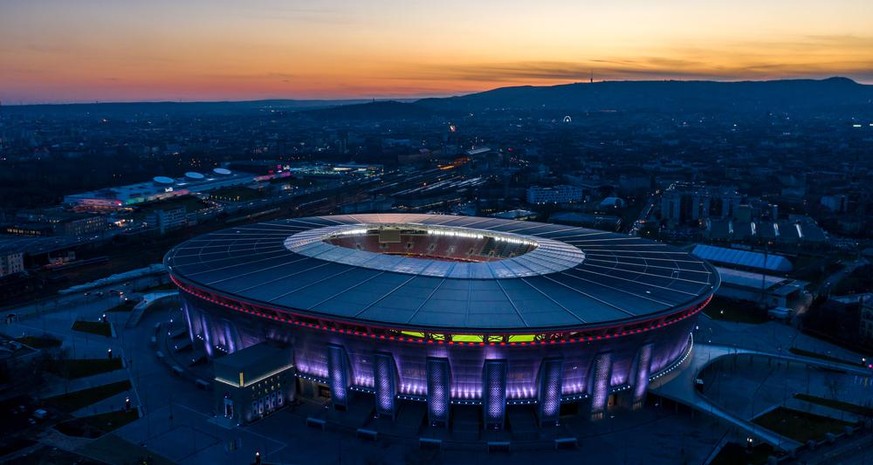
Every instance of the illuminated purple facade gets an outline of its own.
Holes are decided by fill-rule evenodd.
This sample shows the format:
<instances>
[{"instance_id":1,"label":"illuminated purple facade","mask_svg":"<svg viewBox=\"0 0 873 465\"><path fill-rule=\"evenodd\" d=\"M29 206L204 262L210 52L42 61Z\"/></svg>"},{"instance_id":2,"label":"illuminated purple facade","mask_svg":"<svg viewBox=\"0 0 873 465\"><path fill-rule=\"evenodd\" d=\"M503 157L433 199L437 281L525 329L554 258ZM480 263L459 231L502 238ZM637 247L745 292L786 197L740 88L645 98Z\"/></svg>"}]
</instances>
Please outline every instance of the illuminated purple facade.
<instances>
[{"instance_id":1,"label":"illuminated purple facade","mask_svg":"<svg viewBox=\"0 0 873 465\"><path fill-rule=\"evenodd\" d=\"M419 215L358 215L291 220L236 228L189 241L170 252L165 260L181 293L192 341L209 356L231 352L268 340L284 343L292 349L297 378L328 388L334 407L347 408L352 391L371 393L377 415L395 417L399 399L427 402L428 421L436 426L449 423L453 404L481 405L486 428L503 429L507 404L535 405L541 425L557 423L562 403L578 402L593 419L599 419L613 401L637 409L642 403L649 381L675 366L688 354L695 317L706 305L718 284L717 274L704 262L684 252L645 240L579 228L491 219Z\"/></svg>"}]
</instances>

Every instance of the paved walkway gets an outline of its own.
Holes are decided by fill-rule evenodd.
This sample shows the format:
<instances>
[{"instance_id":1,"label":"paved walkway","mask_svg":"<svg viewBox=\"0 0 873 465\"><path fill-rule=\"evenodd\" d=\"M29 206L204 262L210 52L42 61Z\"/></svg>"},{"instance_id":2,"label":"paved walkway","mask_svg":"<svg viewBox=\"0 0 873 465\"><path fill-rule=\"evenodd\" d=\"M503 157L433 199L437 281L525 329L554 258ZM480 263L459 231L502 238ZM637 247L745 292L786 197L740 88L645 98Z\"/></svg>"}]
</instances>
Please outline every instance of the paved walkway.
<instances>
[{"instance_id":1,"label":"paved walkway","mask_svg":"<svg viewBox=\"0 0 873 465\"><path fill-rule=\"evenodd\" d=\"M700 372L708 365L720 358L744 355L755 356L844 372L867 377L872 376L869 369L812 358L802 357L789 354L771 353L712 344L695 344L692 355L686 361L682 370L678 370L676 375L657 380L650 385L650 392L660 396L683 404L727 422L746 432L749 436L768 443L778 448L789 451L801 446L797 441L781 436L715 404L695 388Z\"/></svg>"},{"instance_id":2,"label":"paved walkway","mask_svg":"<svg viewBox=\"0 0 873 465\"><path fill-rule=\"evenodd\" d=\"M212 424L213 394L196 387L193 382L174 375L155 355L155 348L151 343L155 323L167 317L165 312L146 312L136 327L125 327L129 313L108 313L117 331L117 338L110 338L71 331L72 322L79 318L96 320L102 312L117 303L117 299L79 296L34 310L39 317L28 318L2 328L12 336L50 334L61 337L74 358L102 358L110 347L127 361L127 369L70 382L78 388L129 378L134 386L133 404L146 413L144 417L118 430L118 435L134 443L143 443L157 453L181 462L226 463L247 463L257 449L271 462L292 463L403 463L420 452L416 446L361 441L347 434L317 431L306 426L302 418L289 411L283 411L249 427L228 429ZM797 443L765 430L694 390L694 381L704 367L716 359L733 354L761 355L869 376L870 372L858 367L783 354L791 346L823 354L853 360L860 356L805 336L784 324L745 325L729 324L701 318L696 340L712 340L713 344L697 344L684 369L654 382L651 388L654 393L688 405L748 432L752 436L787 449L796 447ZM618 412L598 424L579 420L580 447L579 451L559 451L552 459L606 463L698 463L711 452L727 427L703 414L693 418L654 408L626 415ZM520 463L543 459L548 452L515 452L510 456L482 452L444 451L442 456L447 464L474 460L484 463ZM94 405L95 410L105 409L120 403L120 394ZM634 449L625 448L627 437L636 437ZM747 348L737 350L733 344Z\"/></svg>"},{"instance_id":3,"label":"paved walkway","mask_svg":"<svg viewBox=\"0 0 873 465\"><path fill-rule=\"evenodd\" d=\"M802 444L779 435L750 422L720 408L698 393L695 387L695 382L701 369L707 365L714 359L738 353L752 353L750 352L727 347L711 346L697 344L682 370L665 381L657 380L650 385L650 392L662 397L687 405L707 414L720 419L745 431L751 436L759 439L783 450L791 450L801 446Z\"/></svg>"},{"instance_id":4,"label":"paved walkway","mask_svg":"<svg viewBox=\"0 0 873 465\"><path fill-rule=\"evenodd\" d=\"M133 309L125 324L125 327L132 328L138 325L145 313L155 304L159 302L163 302L169 299L178 298L179 293L176 289L172 291L159 291L143 294L142 299Z\"/></svg>"}]
</instances>

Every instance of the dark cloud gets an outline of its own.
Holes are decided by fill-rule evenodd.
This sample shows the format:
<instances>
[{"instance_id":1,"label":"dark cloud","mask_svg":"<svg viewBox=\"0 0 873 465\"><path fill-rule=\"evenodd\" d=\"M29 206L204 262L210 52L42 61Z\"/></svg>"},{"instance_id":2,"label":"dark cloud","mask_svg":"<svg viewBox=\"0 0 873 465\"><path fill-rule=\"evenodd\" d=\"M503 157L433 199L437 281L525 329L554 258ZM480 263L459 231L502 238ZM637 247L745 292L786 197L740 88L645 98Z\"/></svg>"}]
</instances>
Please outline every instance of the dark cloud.
<instances>
[{"instance_id":1,"label":"dark cloud","mask_svg":"<svg viewBox=\"0 0 873 465\"><path fill-rule=\"evenodd\" d=\"M514 82L530 80L579 81L589 80L592 71L597 79L644 78L713 78L718 76L718 72L696 71L705 68L698 62L661 58L653 58L633 61L612 61L600 60L577 63L555 62L526 62L474 65L451 65L420 68L412 73L395 76L396 79L449 80L484 82Z\"/></svg>"},{"instance_id":2,"label":"dark cloud","mask_svg":"<svg viewBox=\"0 0 873 465\"><path fill-rule=\"evenodd\" d=\"M763 60L740 62L736 65L714 64L702 59L682 59L654 56L628 60L590 60L579 62L548 62L538 61L502 63L430 66L419 67L415 71L397 74L393 78L397 80L460 81L491 83L520 83L531 81L575 82L588 80L593 72L595 80L649 79L718 80L760 79L791 77L824 77L837 75L853 77L868 82L873 72L873 60L842 61L838 60L821 63L780 63Z\"/></svg>"}]
</instances>

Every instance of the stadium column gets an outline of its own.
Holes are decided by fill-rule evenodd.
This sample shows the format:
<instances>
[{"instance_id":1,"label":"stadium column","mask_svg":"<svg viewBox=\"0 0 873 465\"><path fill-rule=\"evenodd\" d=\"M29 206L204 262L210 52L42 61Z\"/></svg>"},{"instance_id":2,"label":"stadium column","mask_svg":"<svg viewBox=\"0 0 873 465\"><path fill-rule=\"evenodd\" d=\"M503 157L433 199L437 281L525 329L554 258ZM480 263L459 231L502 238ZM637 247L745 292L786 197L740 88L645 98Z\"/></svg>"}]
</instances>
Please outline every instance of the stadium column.
<instances>
[{"instance_id":1,"label":"stadium column","mask_svg":"<svg viewBox=\"0 0 873 465\"><path fill-rule=\"evenodd\" d=\"M450 367L448 358L428 357L426 366L427 372L427 399L429 420L432 426L447 426L449 421L450 409Z\"/></svg>"},{"instance_id":2,"label":"stadium column","mask_svg":"<svg viewBox=\"0 0 873 465\"><path fill-rule=\"evenodd\" d=\"M201 324L202 329L203 327L203 346L207 354L210 359L214 356L212 332L213 328L211 322L207 317L206 313L200 312Z\"/></svg>"},{"instance_id":3,"label":"stadium column","mask_svg":"<svg viewBox=\"0 0 873 465\"><path fill-rule=\"evenodd\" d=\"M347 355L344 347L333 344L328 344L328 369L329 385L331 392L331 400L335 409L343 410L347 409L349 392Z\"/></svg>"},{"instance_id":4,"label":"stadium column","mask_svg":"<svg viewBox=\"0 0 873 465\"><path fill-rule=\"evenodd\" d=\"M208 349L202 336L206 331L204 327L204 318L201 311L189 303L183 294L182 300L182 307L189 338L192 344L192 350L195 359L205 355L211 358L212 354ZM172 326L166 328L171 332Z\"/></svg>"},{"instance_id":5,"label":"stadium column","mask_svg":"<svg viewBox=\"0 0 873 465\"><path fill-rule=\"evenodd\" d=\"M538 394L537 398L539 419L540 426L551 425L557 424L559 420L562 390L563 358L547 358L542 361L539 372Z\"/></svg>"},{"instance_id":6,"label":"stadium column","mask_svg":"<svg viewBox=\"0 0 873 465\"><path fill-rule=\"evenodd\" d=\"M397 373L395 361L391 353L377 352L374 357L375 361L374 379L376 394L376 406L377 414L381 416L388 416L394 419L396 412L396 399Z\"/></svg>"},{"instance_id":7,"label":"stadium column","mask_svg":"<svg viewBox=\"0 0 873 465\"><path fill-rule=\"evenodd\" d=\"M591 380L590 384L591 388L591 412L590 419L594 421L603 419L606 409L609 396L609 392L611 381L612 362L611 357L611 353L601 353L596 356L592 365Z\"/></svg>"},{"instance_id":8,"label":"stadium column","mask_svg":"<svg viewBox=\"0 0 873 465\"><path fill-rule=\"evenodd\" d=\"M189 338L191 340L195 353L198 349L198 342L195 335L200 333L202 331L199 327L200 321L192 318L190 309L186 299L185 300L184 295L181 299L183 313L186 320ZM178 294L182 295L185 294L181 292Z\"/></svg>"},{"instance_id":9,"label":"stadium column","mask_svg":"<svg viewBox=\"0 0 873 465\"><path fill-rule=\"evenodd\" d=\"M632 409L635 410L642 408L645 400L649 379L651 363L651 358L653 350L653 343L642 345L639 350L636 357L634 367L632 374L633 385L632 390L633 394L632 401Z\"/></svg>"},{"instance_id":10,"label":"stadium column","mask_svg":"<svg viewBox=\"0 0 873 465\"><path fill-rule=\"evenodd\" d=\"M506 387L507 365L506 360L486 360L483 369L483 393L485 424L486 429L500 430L504 428L506 403Z\"/></svg>"}]
</instances>

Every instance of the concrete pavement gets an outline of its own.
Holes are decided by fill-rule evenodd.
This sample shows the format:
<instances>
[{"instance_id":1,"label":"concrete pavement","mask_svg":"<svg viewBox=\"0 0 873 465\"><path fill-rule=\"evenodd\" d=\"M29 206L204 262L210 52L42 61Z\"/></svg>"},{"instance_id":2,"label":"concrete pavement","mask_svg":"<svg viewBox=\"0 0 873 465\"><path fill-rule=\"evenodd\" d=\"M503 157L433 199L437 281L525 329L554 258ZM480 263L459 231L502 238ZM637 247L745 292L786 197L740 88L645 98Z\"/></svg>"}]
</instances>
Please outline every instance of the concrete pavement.
<instances>
[{"instance_id":1,"label":"concrete pavement","mask_svg":"<svg viewBox=\"0 0 873 465\"><path fill-rule=\"evenodd\" d=\"M795 368L805 372L807 391L814 375L818 391L814 395L827 396L820 386L827 386L830 378L835 376L848 377L856 382L840 381L841 400L861 405L873 397L873 385L870 381L872 373L869 369L783 353L768 353L762 351L708 344L696 344L684 367L674 375L657 380L650 386L650 393L687 405L726 422L741 430L749 437L766 442L782 450L790 451L799 448L802 444L754 424L750 420L771 409L783 405L796 403L792 394L802 391L803 375L798 375L789 384L787 371L793 363ZM766 361L770 373L778 369L777 392L768 396L761 389L767 378L759 382L746 379L737 372L748 372L756 356L759 362ZM701 374L703 370L725 358L743 358L749 362L740 362L743 366L729 374L727 379L702 378ZM721 386L714 392L709 386L710 382L731 384L725 388ZM707 393L716 392L720 395L715 402ZM827 414L829 410L816 405L818 413ZM839 412L836 417L843 419L848 417ZM810 374L810 367L820 369ZM806 412L814 409L804 405Z\"/></svg>"},{"instance_id":2,"label":"concrete pavement","mask_svg":"<svg viewBox=\"0 0 873 465\"><path fill-rule=\"evenodd\" d=\"M286 409L248 427L228 429L212 422L213 394L198 388L190 381L174 375L156 357L151 342L155 324L168 318L166 312L145 313L138 325L126 329L127 313L109 313L117 331L117 338L109 338L71 331L75 318L96 319L113 303L108 298L81 299L77 296L70 305L60 304L35 312L40 318L27 318L7 327L17 332L38 335L44 332L61 337L77 358L104 357L108 348L125 357L127 367L123 370L78 381L77 386L94 385L128 377L134 386L135 404L141 407L144 417L117 430L115 434L136 444L144 444L155 453L183 463L248 463L258 450L269 463L404 463L413 460L430 460L431 452L419 450L416 438L379 442L362 441L346 433L315 430L306 426L303 413ZM647 464L702 463L731 428L706 416L689 417L658 407L650 407L638 412L615 412L602 422L592 423L581 417L562 418L562 425L579 438L580 449L567 451L539 450L516 450L511 455L489 454L481 449L463 451L449 450L435 453L440 462L459 463L475 460L484 463L519 463L543 459L581 461L592 463L632 463ZM700 369L685 370L652 385L655 391L671 382L670 389L693 392L693 377L717 355L723 356L742 351L748 354L774 353L799 363L784 353L792 346L850 360L857 355L806 336L783 324L746 325L718 322L701 318L696 340L712 340L713 344L699 344L687 363ZM741 423L749 423L748 419L733 413L722 405L705 398L689 402L710 402L700 410L722 420L734 417ZM750 423L745 427L756 436L787 445L785 440ZM94 405L95 410L107 409L122 401L121 394ZM634 448L627 448L627 437L634 437Z\"/></svg>"}]
</instances>

